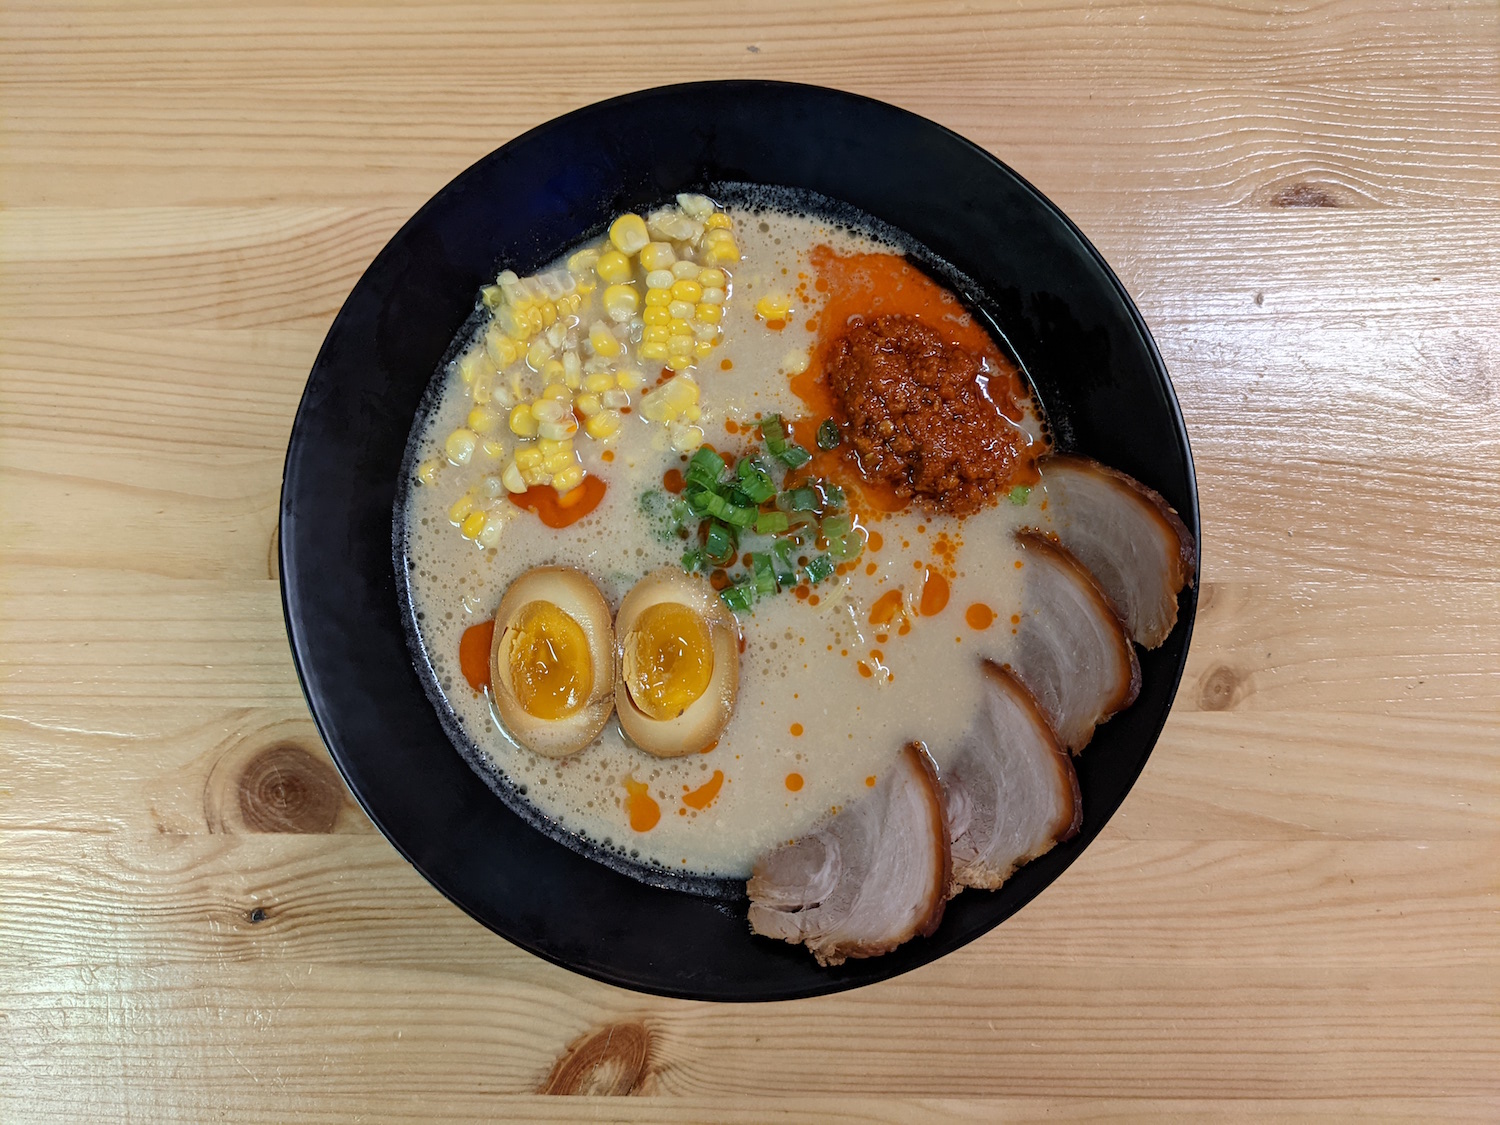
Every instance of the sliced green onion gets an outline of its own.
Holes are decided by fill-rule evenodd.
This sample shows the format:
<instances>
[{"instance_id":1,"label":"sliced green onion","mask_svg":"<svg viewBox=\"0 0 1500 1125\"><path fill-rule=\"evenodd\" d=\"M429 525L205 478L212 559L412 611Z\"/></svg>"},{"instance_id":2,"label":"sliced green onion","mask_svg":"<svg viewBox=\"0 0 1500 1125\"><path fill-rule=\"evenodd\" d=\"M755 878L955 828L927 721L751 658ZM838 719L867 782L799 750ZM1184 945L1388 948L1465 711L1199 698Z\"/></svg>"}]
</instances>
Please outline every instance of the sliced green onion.
<instances>
[{"instance_id":1,"label":"sliced green onion","mask_svg":"<svg viewBox=\"0 0 1500 1125\"><path fill-rule=\"evenodd\" d=\"M702 550L703 557L715 565L726 565L735 552L737 544L737 538L732 528L715 521L710 524L706 542Z\"/></svg>"},{"instance_id":2,"label":"sliced green onion","mask_svg":"<svg viewBox=\"0 0 1500 1125\"><path fill-rule=\"evenodd\" d=\"M845 492L841 487L821 481L820 485L823 491L825 507L834 508L842 507L845 503Z\"/></svg>"},{"instance_id":3,"label":"sliced green onion","mask_svg":"<svg viewBox=\"0 0 1500 1125\"><path fill-rule=\"evenodd\" d=\"M860 536L852 534L842 536L828 537L828 551L832 557L841 562L851 561L861 556L864 546L864 540Z\"/></svg>"},{"instance_id":4,"label":"sliced green onion","mask_svg":"<svg viewBox=\"0 0 1500 1125\"><path fill-rule=\"evenodd\" d=\"M805 569L810 584L815 584L832 576L835 570L835 563L829 555L821 554L812 558Z\"/></svg>"},{"instance_id":5,"label":"sliced green onion","mask_svg":"<svg viewBox=\"0 0 1500 1125\"><path fill-rule=\"evenodd\" d=\"M725 461L714 451L706 446L701 446L693 455L689 462L686 476L695 475L705 476L712 481L716 483L726 467Z\"/></svg>"},{"instance_id":6,"label":"sliced green onion","mask_svg":"<svg viewBox=\"0 0 1500 1125\"><path fill-rule=\"evenodd\" d=\"M1031 490L1030 486L1014 486L1008 495L1011 503L1016 506L1024 506L1027 504Z\"/></svg>"},{"instance_id":7,"label":"sliced green onion","mask_svg":"<svg viewBox=\"0 0 1500 1125\"><path fill-rule=\"evenodd\" d=\"M769 451L774 455L779 456L787 448L786 435L781 416L777 414L772 414L763 419L760 423L760 428Z\"/></svg>"},{"instance_id":8,"label":"sliced green onion","mask_svg":"<svg viewBox=\"0 0 1500 1125\"><path fill-rule=\"evenodd\" d=\"M758 595L767 596L777 593L777 585L771 561L770 556L764 553L756 553L750 556L754 584Z\"/></svg>"},{"instance_id":9,"label":"sliced green onion","mask_svg":"<svg viewBox=\"0 0 1500 1125\"><path fill-rule=\"evenodd\" d=\"M705 558L703 550L694 548L684 553L681 562L682 568L690 573L695 572L702 568Z\"/></svg>"},{"instance_id":10,"label":"sliced green onion","mask_svg":"<svg viewBox=\"0 0 1500 1125\"><path fill-rule=\"evenodd\" d=\"M839 427L831 418L821 423L816 433L816 443L821 450L829 451L841 444L842 436Z\"/></svg>"},{"instance_id":11,"label":"sliced green onion","mask_svg":"<svg viewBox=\"0 0 1500 1125\"><path fill-rule=\"evenodd\" d=\"M795 546L790 540L782 540L775 543L772 551L776 576L779 585L784 588L796 585L795 567L791 559L791 554Z\"/></svg>"},{"instance_id":12,"label":"sliced green onion","mask_svg":"<svg viewBox=\"0 0 1500 1125\"><path fill-rule=\"evenodd\" d=\"M736 467L737 489L757 504L769 499L775 495L776 487L766 467L756 459L747 458L741 460Z\"/></svg>"},{"instance_id":13,"label":"sliced green onion","mask_svg":"<svg viewBox=\"0 0 1500 1125\"><path fill-rule=\"evenodd\" d=\"M728 587L721 591L719 596L725 605L733 611L740 612L749 610L753 605L756 594L755 585L748 584L736 584Z\"/></svg>"},{"instance_id":14,"label":"sliced green onion","mask_svg":"<svg viewBox=\"0 0 1500 1125\"><path fill-rule=\"evenodd\" d=\"M779 460L789 468L796 469L808 463L811 459L811 455L803 447L796 445L785 445L783 449L775 454Z\"/></svg>"},{"instance_id":15,"label":"sliced green onion","mask_svg":"<svg viewBox=\"0 0 1500 1125\"><path fill-rule=\"evenodd\" d=\"M777 511L759 513L756 520L755 529L758 534L765 535L773 535L788 530L789 520L785 513Z\"/></svg>"},{"instance_id":16,"label":"sliced green onion","mask_svg":"<svg viewBox=\"0 0 1500 1125\"><path fill-rule=\"evenodd\" d=\"M824 535L831 540L837 537L844 537L852 531L853 521L849 515L845 514L827 516L822 522L821 530Z\"/></svg>"}]
</instances>

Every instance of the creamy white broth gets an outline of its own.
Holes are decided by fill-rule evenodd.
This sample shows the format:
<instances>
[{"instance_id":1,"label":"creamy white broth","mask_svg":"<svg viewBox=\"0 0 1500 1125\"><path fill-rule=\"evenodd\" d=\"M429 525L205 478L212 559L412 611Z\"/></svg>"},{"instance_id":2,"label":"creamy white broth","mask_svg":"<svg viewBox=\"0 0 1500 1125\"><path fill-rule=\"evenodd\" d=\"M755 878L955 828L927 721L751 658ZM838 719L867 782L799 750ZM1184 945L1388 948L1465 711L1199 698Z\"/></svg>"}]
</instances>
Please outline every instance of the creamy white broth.
<instances>
[{"instance_id":1,"label":"creamy white broth","mask_svg":"<svg viewBox=\"0 0 1500 1125\"><path fill-rule=\"evenodd\" d=\"M465 629L490 617L509 583L534 565L575 565L593 578L613 608L640 577L658 567L679 565L684 544L641 511L641 494L660 488L666 469L684 467L686 457L665 447L661 428L632 413L608 445L578 438L584 468L608 484L597 510L569 528L550 530L533 513L511 507L495 547L484 551L458 534L448 512L480 472L446 464L431 483L412 488L405 512L412 609L423 648L445 699L469 738L542 814L572 833L673 871L742 878L764 850L804 833L831 810L857 800L910 740L924 741L941 767L968 727L980 697L979 659L1007 660L1021 603L1014 530L1046 520L1039 488L1024 507L1002 502L964 521L910 509L869 522L884 544L865 553L849 573L819 584L805 601L785 591L739 615L744 641L737 708L714 749L680 759L658 759L627 744L613 717L596 744L564 760L541 758L518 745L498 722L486 693L473 691L460 672L457 652ZM742 260L733 268L720 345L693 371L702 389L700 422L711 444L731 452L738 446L724 422L752 425L757 414L801 415L804 408L790 390L787 369L814 344L804 307L778 332L754 317L759 296L793 290L811 248L823 242L840 252L896 249L823 220L774 211L730 208ZM950 598L934 616L910 615L908 632L870 624L870 609L883 594L901 587L914 607L926 565L949 572ZM463 423L471 404L459 375L452 373L417 442L416 461L440 459L445 436ZM626 811L626 778L646 783L662 814L650 832L632 831ZM717 797L701 811L683 803L683 795L709 783L718 771L724 776ZM997 616L981 631L966 623L965 610L980 602Z\"/></svg>"}]
</instances>

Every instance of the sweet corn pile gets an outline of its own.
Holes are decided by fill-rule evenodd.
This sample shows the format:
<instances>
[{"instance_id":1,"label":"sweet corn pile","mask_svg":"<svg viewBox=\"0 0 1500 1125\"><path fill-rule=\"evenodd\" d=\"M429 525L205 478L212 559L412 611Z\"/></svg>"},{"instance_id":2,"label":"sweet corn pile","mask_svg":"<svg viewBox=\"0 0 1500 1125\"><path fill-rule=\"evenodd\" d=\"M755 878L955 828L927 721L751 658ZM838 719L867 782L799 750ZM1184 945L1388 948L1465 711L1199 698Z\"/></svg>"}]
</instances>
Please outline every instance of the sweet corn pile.
<instances>
[{"instance_id":1,"label":"sweet corn pile","mask_svg":"<svg viewBox=\"0 0 1500 1125\"><path fill-rule=\"evenodd\" d=\"M492 317L454 366L473 403L465 424L447 435L442 455L418 466L419 479L431 484L445 465L486 470L448 512L464 537L485 548L496 545L509 508L506 496L549 484L562 497L581 486L587 473L575 441L580 429L593 442L608 442L619 434L633 403L648 381L644 371L667 369L673 376L639 398L640 418L663 427L664 441L679 452L690 453L702 444L700 389L690 370L716 348L732 281L728 268L740 260L730 218L703 195L682 194L675 204L644 216L628 212L614 221L604 242L576 251L562 266L525 279L506 269L480 294Z\"/></svg>"}]
</instances>

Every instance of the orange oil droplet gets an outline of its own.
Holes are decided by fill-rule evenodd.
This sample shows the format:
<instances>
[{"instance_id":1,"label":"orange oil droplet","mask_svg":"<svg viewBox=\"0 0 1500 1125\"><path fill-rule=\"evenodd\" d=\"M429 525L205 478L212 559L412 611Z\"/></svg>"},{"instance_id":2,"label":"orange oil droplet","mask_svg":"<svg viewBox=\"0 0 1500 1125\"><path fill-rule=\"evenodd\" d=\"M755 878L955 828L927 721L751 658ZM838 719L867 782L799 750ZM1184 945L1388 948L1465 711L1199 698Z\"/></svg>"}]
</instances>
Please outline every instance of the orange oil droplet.
<instances>
[{"instance_id":1,"label":"orange oil droplet","mask_svg":"<svg viewBox=\"0 0 1500 1125\"><path fill-rule=\"evenodd\" d=\"M683 804L697 810L701 811L709 807L716 799L722 787L724 779L723 771L715 770L710 780L703 785L685 794L682 798Z\"/></svg>"},{"instance_id":2,"label":"orange oil droplet","mask_svg":"<svg viewBox=\"0 0 1500 1125\"><path fill-rule=\"evenodd\" d=\"M878 551L882 549L884 541L882 535L877 531L872 530L869 533L867 544L868 549L872 551Z\"/></svg>"},{"instance_id":3,"label":"orange oil droplet","mask_svg":"<svg viewBox=\"0 0 1500 1125\"><path fill-rule=\"evenodd\" d=\"M607 489L606 483L598 476L586 476L583 482L561 498L550 485L534 485L521 494L510 493L510 501L517 506L535 513L547 527L557 529L568 527L593 511L603 499Z\"/></svg>"},{"instance_id":4,"label":"orange oil droplet","mask_svg":"<svg viewBox=\"0 0 1500 1125\"><path fill-rule=\"evenodd\" d=\"M869 615L869 622L873 625L887 625L892 621L902 606L902 594L899 588L881 595L872 606Z\"/></svg>"},{"instance_id":5,"label":"orange oil droplet","mask_svg":"<svg viewBox=\"0 0 1500 1125\"><path fill-rule=\"evenodd\" d=\"M800 773L792 772L787 775L785 781L786 788L793 792L798 792L804 787L804 780Z\"/></svg>"},{"instance_id":6,"label":"orange oil droplet","mask_svg":"<svg viewBox=\"0 0 1500 1125\"><path fill-rule=\"evenodd\" d=\"M802 736L804 729L802 724L794 722L790 726L790 732L792 736L797 737Z\"/></svg>"},{"instance_id":7,"label":"orange oil droplet","mask_svg":"<svg viewBox=\"0 0 1500 1125\"><path fill-rule=\"evenodd\" d=\"M733 369L733 361L728 358L724 358L720 364L721 370L727 371Z\"/></svg>"},{"instance_id":8,"label":"orange oil droplet","mask_svg":"<svg viewBox=\"0 0 1500 1125\"><path fill-rule=\"evenodd\" d=\"M969 606L965 613L965 621L973 630L980 631L990 628L996 616L990 607L982 603L974 603Z\"/></svg>"},{"instance_id":9,"label":"orange oil droplet","mask_svg":"<svg viewBox=\"0 0 1500 1125\"><path fill-rule=\"evenodd\" d=\"M874 775L869 775L865 780L866 787L875 787L878 778Z\"/></svg>"},{"instance_id":10,"label":"orange oil droplet","mask_svg":"<svg viewBox=\"0 0 1500 1125\"><path fill-rule=\"evenodd\" d=\"M490 687L490 660L495 622L491 619L469 627L465 630L460 639L459 654L461 673L476 692Z\"/></svg>"},{"instance_id":11,"label":"orange oil droplet","mask_svg":"<svg viewBox=\"0 0 1500 1125\"><path fill-rule=\"evenodd\" d=\"M625 783L627 791L626 807L630 825L634 831L642 833L650 831L659 822L661 813L659 804L650 795L646 784L627 776Z\"/></svg>"},{"instance_id":12,"label":"orange oil droplet","mask_svg":"<svg viewBox=\"0 0 1500 1125\"><path fill-rule=\"evenodd\" d=\"M923 616L932 616L941 612L947 606L950 596L949 582L939 573L930 568L927 570L920 602L920 611Z\"/></svg>"},{"instance_id":13,"label":"orange oil droplet","mask_svg":"<svg viewBox=\"0 0 1500 1125\"><path fill-rule=\"evenodd\" d=\"M668 492L674 494L681 493L685 486L685 479L681 471L676 468L669 468L663 475L663 488Z\"/></svg>"},{"instance_id":14,"label":"orange oil droplet","mask_svg":"<svg viewBox=\"0 0 1500 1125\"><path fill-rule=\"evenodd\" d=\"M866 565L865 572L867 576L873 576L877 571L879 567L873 562Z\"/></svg>"},{"instance_id":15,"label":"orange oil droplet","mask_svg":"<svg viewBox=\"0 0 1500 1125\"><path fill-rule=\"evenodd\" d=\"M1018 559L1014 564L1016 569L1022 569L1024 565L1023 561Z\"/></svg>"},{"instance_id":16,"label":"orange oil droplet","mask_svg":"<svg viewBox=\"0 0 1500 1125\"><path fill-rule=\"evenodd\" d=\"M859 671L862 677L867 678L872 678L873 673L870 667L861 660L857 665Z\"/></svg>"},{"instance_id":17,"label":"orange oil droplet","mask_svg":"<svg viewBox=\"0 0 1500 1125\"><path fill-rule=\"evenodd\" d=\"M808 598L808 604L811 606L817 606L820 602L820 597L816 594L810 594Z\"/></svg>"},{"instance_id":18,"label":"orange oil droplet","mask_svg":"<svg viewBox=\"0 0 1500 1125\"><path fill-rule=\"evenodd\" d=\"M601 460L607 463L612 463L615 459L615 454L613 450L606 449L601 454Z\"/></svg>"},{"instance_id":19,"label":"orange oil droplet","mask_svg":"<svg viewBox=\"0 0 1500 1125\"><path fill-rule=\"evenodd\" d=\"M1011 621L1012 625L1018 625L1021 619L1019 614L1012 614Z\"/></svg>"}]
</instances>

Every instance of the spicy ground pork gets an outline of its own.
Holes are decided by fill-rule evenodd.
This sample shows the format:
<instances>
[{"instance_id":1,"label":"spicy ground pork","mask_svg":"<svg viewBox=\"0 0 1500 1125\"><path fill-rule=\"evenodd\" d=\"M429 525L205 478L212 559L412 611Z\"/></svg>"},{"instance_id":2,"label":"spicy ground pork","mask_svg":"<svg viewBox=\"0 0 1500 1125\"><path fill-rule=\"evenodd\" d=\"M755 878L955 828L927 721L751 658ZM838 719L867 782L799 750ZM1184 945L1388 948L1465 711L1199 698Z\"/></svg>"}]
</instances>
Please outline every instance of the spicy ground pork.
<instances>
[{"instance_id":1,"label":"spicy ground pork","mask_svg":"<svg viewBox=\"0 0 1500 1125\"><path fill-rule=\"evenodd\" d=\"M830 348L825 364L826 378L847 439L864 475L890 485L899 496L915 500L927 510L963 516L973 513L1009 489L1024 451L1025 437L988 394L985 361L980 355L948 343L936 332L911 316L890 314L854 326Z\"/></svg>"}]
</instances>

